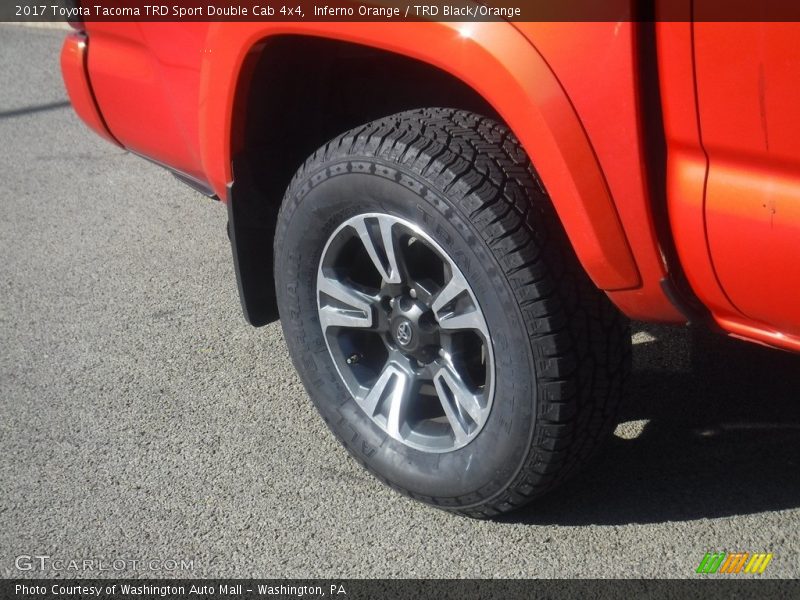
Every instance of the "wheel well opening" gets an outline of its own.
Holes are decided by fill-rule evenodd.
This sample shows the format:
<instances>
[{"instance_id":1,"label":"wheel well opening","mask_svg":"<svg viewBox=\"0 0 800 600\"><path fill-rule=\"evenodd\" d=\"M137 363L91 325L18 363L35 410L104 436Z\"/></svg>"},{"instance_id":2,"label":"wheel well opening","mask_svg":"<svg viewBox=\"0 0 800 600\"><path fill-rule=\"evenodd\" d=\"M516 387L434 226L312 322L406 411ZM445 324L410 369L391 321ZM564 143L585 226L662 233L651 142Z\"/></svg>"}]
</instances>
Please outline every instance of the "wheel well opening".
<instances>
[{"instance_id":1,"label":"wheel well opening","mask_svg":"<svg viewBox=\"0 0 800 600\"><path fill-rule=\"evenodd\" d=\"M429 107L446 107L467 110L498 119L498 115L486 101L463 82L442 70L417 60L365 46L317 37L286 35L268 39L252 52L244 66L234 106L232 146L234 181L228 192L229 225L240 297L246 319L258 327L278 318L273 271L273 241L277 215L282 198L294 174L308 156L332 138L354 127L404 110Z\"/></svg>"},{"instance_id":2,"label":"wheel well opening","mask_svg":"<svg viewBox=\"0 0 800 600\"><path fill-rule=\"evenodd\" d=\"M251 65L240 84L237 96L233 148L238 149L234 160L244 160L257 186L261 200L277 208L294 173L308 156L330 139L354 127L404 110L436 106L464 109L500 120L495 110L474 90L452 75L429 64L394 53L357 44L311 36L281 35L266 40L251 59Z\"/></svg>"}]
</instances>

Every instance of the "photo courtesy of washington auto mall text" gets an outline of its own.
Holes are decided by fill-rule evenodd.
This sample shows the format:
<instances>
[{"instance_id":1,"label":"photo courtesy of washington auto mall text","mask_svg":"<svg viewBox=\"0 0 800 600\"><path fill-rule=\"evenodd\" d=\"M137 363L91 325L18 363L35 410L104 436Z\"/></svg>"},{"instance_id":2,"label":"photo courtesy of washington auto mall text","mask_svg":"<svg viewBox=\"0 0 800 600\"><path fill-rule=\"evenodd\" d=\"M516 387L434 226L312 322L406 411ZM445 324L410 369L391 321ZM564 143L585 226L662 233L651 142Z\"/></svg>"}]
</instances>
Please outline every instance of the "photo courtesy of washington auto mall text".
<instances>
[{"instance_id":1,"label":"photo courtesy of washington auto mall text","mask_svg":"<svg viewBox=\"0 0 800 600\"><path fill-rule=\"evenodd\" d=\"M160 583L147 583L132 581L120 583L105 583L101 582L91 585L80 583L45 583L35 584L15 583L13 592L19 597L93 598L121 597L130 598L142 597L169 598L212 598L216 597L239 598L266 596L300 598L348 597L346 586L342 583L333 583L322 585L296 585L257 583L253 584L233 583L204 583L200 579L195 583L185 583L164 581Z\"/></svg>"}]
</instances>

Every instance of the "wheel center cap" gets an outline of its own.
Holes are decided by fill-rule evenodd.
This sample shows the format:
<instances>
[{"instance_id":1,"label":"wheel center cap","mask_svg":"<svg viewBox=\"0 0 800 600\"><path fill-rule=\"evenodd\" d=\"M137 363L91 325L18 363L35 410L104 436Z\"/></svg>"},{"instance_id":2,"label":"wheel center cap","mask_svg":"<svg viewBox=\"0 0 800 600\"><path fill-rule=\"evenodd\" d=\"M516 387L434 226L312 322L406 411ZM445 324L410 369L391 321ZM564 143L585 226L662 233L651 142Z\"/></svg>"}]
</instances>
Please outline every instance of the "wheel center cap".
<instances>
[{"instance_id":1,"label":"wheel center cap","mask_svg":"<svg viewBox=\"0 0 800 600\"><path fill-rule=\"evenodd\" d=\"M414 335L413 328L410 322L406 319L402 319L395 325L394 335L398 344L404 347L408 346L412 342Z\"/></svg>"},{"instance_id":2,"label":"wheel center cap","mask_svg":"<svg viewBox=\"0 0 800 600\"><path fill-rule=\"evenodd\" d=\"M430 310L426 305L419 301L409 298L395 298L388 331L393 346L407 356L412 357L423 363L430 362L433 356L432 351L439 343L438 329L429 314Z\"/></svg>"}]
</instances>

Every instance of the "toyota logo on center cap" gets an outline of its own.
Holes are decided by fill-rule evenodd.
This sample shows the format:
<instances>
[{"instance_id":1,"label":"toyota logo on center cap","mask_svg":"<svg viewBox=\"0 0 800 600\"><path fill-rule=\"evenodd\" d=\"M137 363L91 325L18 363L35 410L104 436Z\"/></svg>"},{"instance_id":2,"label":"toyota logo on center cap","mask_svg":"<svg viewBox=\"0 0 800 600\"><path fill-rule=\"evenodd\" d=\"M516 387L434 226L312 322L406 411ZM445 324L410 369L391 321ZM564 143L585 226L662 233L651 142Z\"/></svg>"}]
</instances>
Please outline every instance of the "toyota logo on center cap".
<instances>
[{"instance_id":1,"label":"toyota logo on center cap","mask_svg":"<svg viewBox=\"0 0 800 600\"><path fill-rule=\"evenodd\" d=\"M402 321L396 328L395 336L399 344L404 346L408 345L411 341L413 336L413 331L411 325L408 321Z\"/></svg>"}]
</instances>

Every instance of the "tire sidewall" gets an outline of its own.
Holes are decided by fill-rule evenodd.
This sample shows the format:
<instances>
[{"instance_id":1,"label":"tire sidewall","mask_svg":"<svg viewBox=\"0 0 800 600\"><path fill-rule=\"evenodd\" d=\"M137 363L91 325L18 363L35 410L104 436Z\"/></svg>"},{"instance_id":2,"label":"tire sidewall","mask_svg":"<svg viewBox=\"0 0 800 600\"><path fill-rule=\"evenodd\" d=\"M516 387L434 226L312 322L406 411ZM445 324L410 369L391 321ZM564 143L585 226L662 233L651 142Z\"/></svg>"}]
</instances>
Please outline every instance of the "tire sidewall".
<instances>
[{"instance_id":1,"label":"tire sidewall","mask_svg":"<svg viewBox=\"0 0 800 600\"><path fill-rule=\"evenodd\" d=\"M285 338L296 367L314 403L333 432L358 460L394 487L414 497L437 504L463 507L483 502L507 487L529 455L536 411L536 387L531 346L517 302L499 264L480 235L455 204L423 178L374 157L350 157L307 168L289 187L279 218L275 244L276 291ZM330 356L319 322L316 292L317 271L323 249L333 232L347 219L363 213L383 213L411 221L432 237L457 265L470 284L487 321L493 344L495 383L493 404L488 420L477 437L461 449L443 453L429 453L412 448L386 434L358 406L343 383Z\"/></svg>"}]
</instances>

